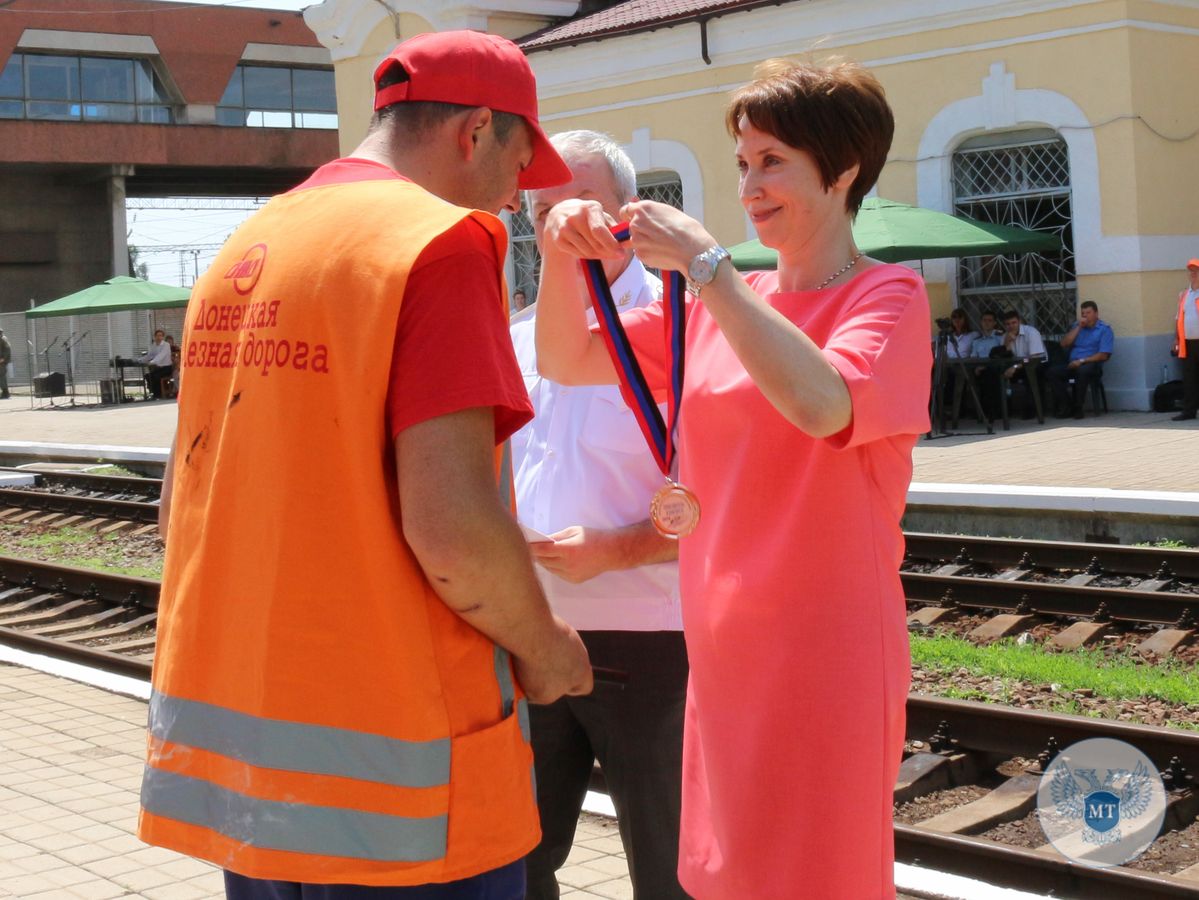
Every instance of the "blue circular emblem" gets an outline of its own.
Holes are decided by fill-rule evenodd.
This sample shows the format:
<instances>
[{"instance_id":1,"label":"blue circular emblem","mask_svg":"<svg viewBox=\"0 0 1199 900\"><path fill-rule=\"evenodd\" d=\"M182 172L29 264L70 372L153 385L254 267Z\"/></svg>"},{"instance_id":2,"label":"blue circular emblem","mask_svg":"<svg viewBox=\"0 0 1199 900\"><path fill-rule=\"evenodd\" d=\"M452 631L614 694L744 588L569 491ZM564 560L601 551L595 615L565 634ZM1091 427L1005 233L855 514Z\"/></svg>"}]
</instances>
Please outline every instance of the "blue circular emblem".
<instances>
[{"instance_id":1,"label":"blue circular emblem","mask_svg":"<svg viewBox=\"0 0 1199 900\"><path fill-rule=\"evenodd\" d=\"M1120 797L1109 791L1096 791L1087 795L1084 800L1084 822L1091 828L1100 833L1109 831L1119 823L1120 817Z\"/></svg>"},{"instance_id":2,"label":"blue circular emblem","mask_svg":"<svg viewBox=\"0 0 1199 900\"><path fill-rule=\"evenodd\" d=\"M1121 865L1137 857L1158 837L1163 824L1167 802L1163 781L1153 762L1140 750L1125 742L1108 738L1093 738L1078 742L1062 750L1045 769L1037 793L1038 818L1048 842L1065 857L1076 863L1101 867Z\"/></svg>"}]
</instances>

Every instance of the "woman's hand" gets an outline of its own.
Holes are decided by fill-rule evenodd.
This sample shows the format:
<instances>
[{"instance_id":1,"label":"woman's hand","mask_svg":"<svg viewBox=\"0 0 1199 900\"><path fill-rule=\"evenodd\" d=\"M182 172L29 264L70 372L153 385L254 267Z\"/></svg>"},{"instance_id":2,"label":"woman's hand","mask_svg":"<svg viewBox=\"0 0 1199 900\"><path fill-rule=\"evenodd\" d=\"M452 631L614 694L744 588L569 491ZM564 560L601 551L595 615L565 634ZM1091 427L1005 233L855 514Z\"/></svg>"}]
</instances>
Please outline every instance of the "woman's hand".
<instances>
[{"instance_id":1,"label":"woman's hand","mask_svg":"<svg viewBox=\"0 0 1199 900\"><path fill-rule=\"evenodd\" d=\"M658 202L637 200L626 204L621 210L621 216L630 223L631 242L638 257L647 266L686 273L691 259L718 243L700 223L673 207Z\"/></svg>"},{"instance_id":2,"label":"woman's hand","mask_svg":"<svg viewBox=\"0 0 1199 900\"><path fill-rule=\"evenodd\" d=\"M600 204L595 201L571 199L557 204L547 213L543 236L543 251L555 251L582 259L602 259L619 258L624 255L624 250L611 233L611 227L617 223L604 212Z\"/></svg>"}]
</instances>

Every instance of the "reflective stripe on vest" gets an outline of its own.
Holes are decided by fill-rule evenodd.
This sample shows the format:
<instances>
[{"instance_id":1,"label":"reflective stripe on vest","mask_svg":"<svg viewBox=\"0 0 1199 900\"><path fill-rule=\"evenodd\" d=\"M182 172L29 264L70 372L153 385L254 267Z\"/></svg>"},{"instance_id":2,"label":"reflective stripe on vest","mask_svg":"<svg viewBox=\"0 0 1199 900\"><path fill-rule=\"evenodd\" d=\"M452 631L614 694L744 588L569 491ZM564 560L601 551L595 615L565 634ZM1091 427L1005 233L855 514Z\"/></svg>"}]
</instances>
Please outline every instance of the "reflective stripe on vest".
<instances>
[{"instance_id":1,"label":"reflective stripe on vest","mask_svg":"<svg viewBox=\"0 0 1199 900\"><path fill-rule=\"evenodd\" d=\"M447 816L416 818L388 815L341 808L266 800L247 796L207 782L147 766L140 799L145 811L215 831L246 844L261 848L375 861L418 862L440 859L444 854L447 842Z\"/></svg>"},{"instance_id":2,"label":"reflective stripe on vest","mask_svg":"<svg viewBox=\"0 0 1199 900\"><path fill-rule=\"evenodd\" d=\"M450 740L409 741L340 728L256 717L203 702L180 699L154 691L150 701L149 727L151 735L164 741L210 751L256 767L314 774L339 776L405 787L426 788L450 783ZM510 674L506 685L501 678L501 691L507 690L505 697L514 696ZM511 700L507 700L506 716L511 713ZM497 649L497 679L501 672ZM504 671L509 672L505 652Z\"/></svg>"}]
</instances>

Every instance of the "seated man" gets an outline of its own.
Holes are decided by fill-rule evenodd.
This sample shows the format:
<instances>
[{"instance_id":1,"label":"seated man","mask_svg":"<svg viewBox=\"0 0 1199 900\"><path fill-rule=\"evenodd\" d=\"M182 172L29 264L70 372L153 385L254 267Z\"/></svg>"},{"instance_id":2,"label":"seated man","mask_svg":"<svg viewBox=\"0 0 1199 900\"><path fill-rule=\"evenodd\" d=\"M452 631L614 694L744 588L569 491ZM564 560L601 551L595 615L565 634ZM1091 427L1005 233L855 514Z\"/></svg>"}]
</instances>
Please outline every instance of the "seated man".
<instances>
[{"instance_id":1,"label":"seated man","mask_svg":"<svg viewBox=\"0 0 1199 900\"><path fill-rule=\"evenodd\" d=\"M1001 408L1001 392L1008 390L1008 382L1027 381L1027 370L1040 364L1047 356L1042 337L1036 328L1023 322L1018 311L1011 309L1003 313L1004 330L1000 343L988 353L991 358L999 356L1011 359L1011 364L1004 368L1001 379L995 368L989 368L981 373L985 386L984 394L993 410ZM1025 417L1029 419L1033 413L1029 412Z\"/></svg>"},{"instance_id":2,"label":"seated man","mask_svg":"<svg viewBox=\"0 0 1199 900\"><path fill-rule=\"evenodd\" d=\"M150 348L140 356L140 361L149 367L145 374L145 378L148 390L154 399L162 399L162 382L164 378L171 378L173 371L171 356L172 347L165 340L165 332L161 329L157 329L154 333L154 341Z\"/></svg>"},{"instance_id":3,"label":"seated man","mask_svg":"<svg viewBox=\"0 0 1199 900\"><path fill-rule=\"evenodd\" d=\"M1003 333L998 326L998 316L992 311L985 311L980 316L980 326L971 343L969 357L974 358L989 358L991 351L1002 344Z\"/></svg>"},{"instance_id":4,"label":"seated man","mask_svg":"<svg viewBox=\"0 0 1199 900\"><path fill-rule=\"evenodd\" d=\"M1060 341L1062 347L1069 350L1068 362L1050 367L1046 373L1054 398L1054 414L1059 418L1083 418L1083 405L1087 391L1093 381L1101 376L1103 363L1110 358L1114 344L1114 333L1110 326L1099 319L1097 304L1088 300L1081 304L1080 317L1073 327ZM1072 377L1074 381L1072 397L1068 391L1068 382Z\"/></svg>"}]
</instances>

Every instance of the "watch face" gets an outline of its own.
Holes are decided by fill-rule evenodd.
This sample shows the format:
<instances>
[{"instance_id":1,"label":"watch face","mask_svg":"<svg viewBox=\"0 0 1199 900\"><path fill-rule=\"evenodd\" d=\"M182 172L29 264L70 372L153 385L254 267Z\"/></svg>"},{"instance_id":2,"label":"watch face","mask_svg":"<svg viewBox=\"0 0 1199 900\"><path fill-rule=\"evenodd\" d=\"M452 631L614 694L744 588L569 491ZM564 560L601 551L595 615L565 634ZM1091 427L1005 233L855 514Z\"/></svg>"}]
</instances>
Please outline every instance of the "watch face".
<instances>
[{"instance_id":1,"label":"watch face","mask_svg":"<svg viewBox=\"0 0 1199 900\"><path fill-rule=\"evenodd\" d=\"M691 281L701 284L705 284L711 281L713 276L713 269L711 263L707 257L707 253L699 255L693 259L689 265L688 273Z\"/></svg>"}]
</instances>

